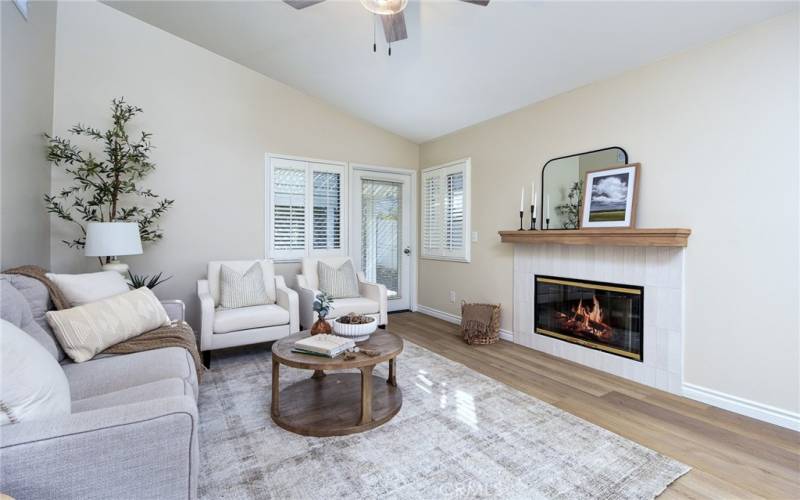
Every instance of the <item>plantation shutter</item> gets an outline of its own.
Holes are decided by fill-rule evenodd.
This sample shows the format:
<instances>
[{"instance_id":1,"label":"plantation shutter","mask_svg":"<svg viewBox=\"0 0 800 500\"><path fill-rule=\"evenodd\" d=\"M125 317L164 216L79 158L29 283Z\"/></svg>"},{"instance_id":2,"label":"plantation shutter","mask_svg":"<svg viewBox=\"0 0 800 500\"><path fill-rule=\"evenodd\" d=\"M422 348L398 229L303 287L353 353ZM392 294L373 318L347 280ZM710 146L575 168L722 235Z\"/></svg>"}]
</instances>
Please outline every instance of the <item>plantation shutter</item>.
<instances>
[{"instance_id":1,"label":"plantation shutter","mask_svg":"<svg viewBox=\"0 0 800 500\"><path fill-rule=\"evenodd\" d=\"M466 160L424 170L422 176L422 257L463 261L469 261L470 251L467 235L469 231L468 201L469 197L469 160Z\"/></svg>"},{"instance_id":2,"label":"plantation shutter","mask_svg":"<svg viewBox=\"0 0 800 500\"><path fill-rule=\"evenodd\" d=\"M442 234L440 220L440 212L439 208L441 200L441 176L439 172L424 172L423 177L423 255L438 255L441 248L442 238Z\"/></svg>"},{"instance_id":3,"label":"plantation shutter","mask_svg":"<svg viewBox=\"0 0 800 500\"><path fill-rule=\"evenodd\" d=\"M446 175L446 184L444 222L445 223L444 240L444 249L449 252L453 252L460 253L464 246L464 172L457 172Z\"/></svg>"},{"instance_id":4,"label":"plantation shutter","mask_svg":"<svg viewBox=\"0 0 800 500\"><path fill-rule=\"evenodd\" d=\"M269 157L269 198L271 202L268 250L270 257L281 260L295 260L314 255L343 255L346 250L343 240L346 234L344 210L345 190L345 168L342 164L314 162L278 157Z\"/></svg>"},{"instance_id":5,"label":"plantation shutter","mask_svg":"<svg viewBox=\"0 0 800 500\"><path fill-rule=\"evenodd\" d=\"M341 248L341 215L342 198L341 189L342 177L340 173L325 171L313 171L313 178L313 249L318 250L335 250Z\"/></svg>"},{"instance_id":6,"label":"plantation shutter","mask_svg":"<svg viewBox=\"0 0 800 500\"><path fill-rule=\"evenodd\" d=\"M305 169L291 168L275 168L273 172L273 247L276 252L288 254L305 251L305 211L306 173Z\"/></svg>"}]
</instances>

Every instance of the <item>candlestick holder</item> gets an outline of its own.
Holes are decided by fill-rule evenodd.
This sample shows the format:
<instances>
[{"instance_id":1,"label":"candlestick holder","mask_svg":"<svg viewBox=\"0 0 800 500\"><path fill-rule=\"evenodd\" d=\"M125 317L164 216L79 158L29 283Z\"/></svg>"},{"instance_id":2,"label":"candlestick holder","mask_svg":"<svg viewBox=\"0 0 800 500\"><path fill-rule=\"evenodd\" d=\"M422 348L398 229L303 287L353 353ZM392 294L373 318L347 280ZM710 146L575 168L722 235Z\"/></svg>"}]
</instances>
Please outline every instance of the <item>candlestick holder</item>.
<instances>
[{"instance_id":1,"label":"candlestick holder","mask_svg":"<svg viewBox=\"0 0 800 500\"><path fill-rule=\"evenodd\" d=\"M535 205L531 205L531 221L530 230L536 230L536 220Z\"/></svg>"},{"instance_id":2,"label":"candlestick holder","mask_svg":"<svg viewBox=\"0 0 800 500\"><path fill-rule=\"evenodd\" d=\"M524 230L523 223L524 211L520 209L519 214L520 220L520 224L519 231L523 231Z\"/></svg>"},{"instance_id":3,"label":"candlestick holder","mask_svg":"<svg viewBox=\"0 0 800 500\"><path fill-rule=\"evenodd\" d=\"M549 230L549 228L550 218L546 218L546 229Z\"/></svg>"}]
</instances>

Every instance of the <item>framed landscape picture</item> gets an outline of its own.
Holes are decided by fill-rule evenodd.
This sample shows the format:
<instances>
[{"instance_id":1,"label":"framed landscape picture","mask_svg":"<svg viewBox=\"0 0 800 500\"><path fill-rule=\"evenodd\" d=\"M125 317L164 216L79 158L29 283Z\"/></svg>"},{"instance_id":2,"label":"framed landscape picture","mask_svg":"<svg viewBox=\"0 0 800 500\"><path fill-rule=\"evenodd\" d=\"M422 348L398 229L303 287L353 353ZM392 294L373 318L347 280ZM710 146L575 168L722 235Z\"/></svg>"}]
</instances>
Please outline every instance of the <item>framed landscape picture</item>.
<instances>
[{"instance_id":1,"label":"framed landscape picture","mask_svg":"<svg viewBox=\"0 0 800 500\"><path fill-rule=\"evenodd\" d=\"M581 206L580 221L580 228L605 228L634 227L636 210L637 194L637 187L640 173L640 163L600 170L587 172L584 185L584 194Z\"/></svg>"}]
</instances>

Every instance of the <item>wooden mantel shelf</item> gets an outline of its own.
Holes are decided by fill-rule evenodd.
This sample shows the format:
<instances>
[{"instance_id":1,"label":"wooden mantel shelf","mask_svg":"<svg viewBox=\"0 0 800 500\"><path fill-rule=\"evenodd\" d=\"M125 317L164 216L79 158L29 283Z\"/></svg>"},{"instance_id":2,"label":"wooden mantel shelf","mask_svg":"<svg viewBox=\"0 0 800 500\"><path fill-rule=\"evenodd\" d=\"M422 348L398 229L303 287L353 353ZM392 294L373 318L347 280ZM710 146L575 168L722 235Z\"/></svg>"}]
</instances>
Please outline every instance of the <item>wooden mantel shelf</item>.
<instances>
[{"instance_id":1,"label":"wooden mantel shelf","mask_svg":"<svg viewBox=\"0 0 800 500\"><path fill-rule=\"evenodd\" d=\"M602 246L687 247L691 229L681 228L604 228L602 229L555 230L539 230L535 231L525 230L498 231L502 242L507 243L540 244L552 243L567 245Z\"/></svg>"}]
</instances>

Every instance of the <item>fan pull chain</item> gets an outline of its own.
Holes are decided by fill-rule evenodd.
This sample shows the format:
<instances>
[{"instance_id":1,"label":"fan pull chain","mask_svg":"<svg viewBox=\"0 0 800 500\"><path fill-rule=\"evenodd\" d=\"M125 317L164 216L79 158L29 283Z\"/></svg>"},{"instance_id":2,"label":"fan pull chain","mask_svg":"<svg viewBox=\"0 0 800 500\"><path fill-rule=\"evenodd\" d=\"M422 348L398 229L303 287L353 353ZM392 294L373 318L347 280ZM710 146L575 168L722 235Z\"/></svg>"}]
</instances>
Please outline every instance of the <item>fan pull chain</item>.
<instances>
[{"instance_id":1,"label":"fan pull chain","mask_svg":"<svg viewBox=\"0 0 800 500\"><path fill-rule=\"evenodd\" d=\"M377 18L376 20L377 15L373 15L373 51L375 54L377 49L376 40L376 24Z\"/></svg>"},{"instance_id":2,"label":"fan pull chain","mask_svg":"<svg viewBox=\"0 0 800 500\"><path fill-rule=\"evenodd\" d=\"M391 48L391 43L389 43L388 48L388 54L390 57L392 53Z\"/></svg>"}]
</instances>

